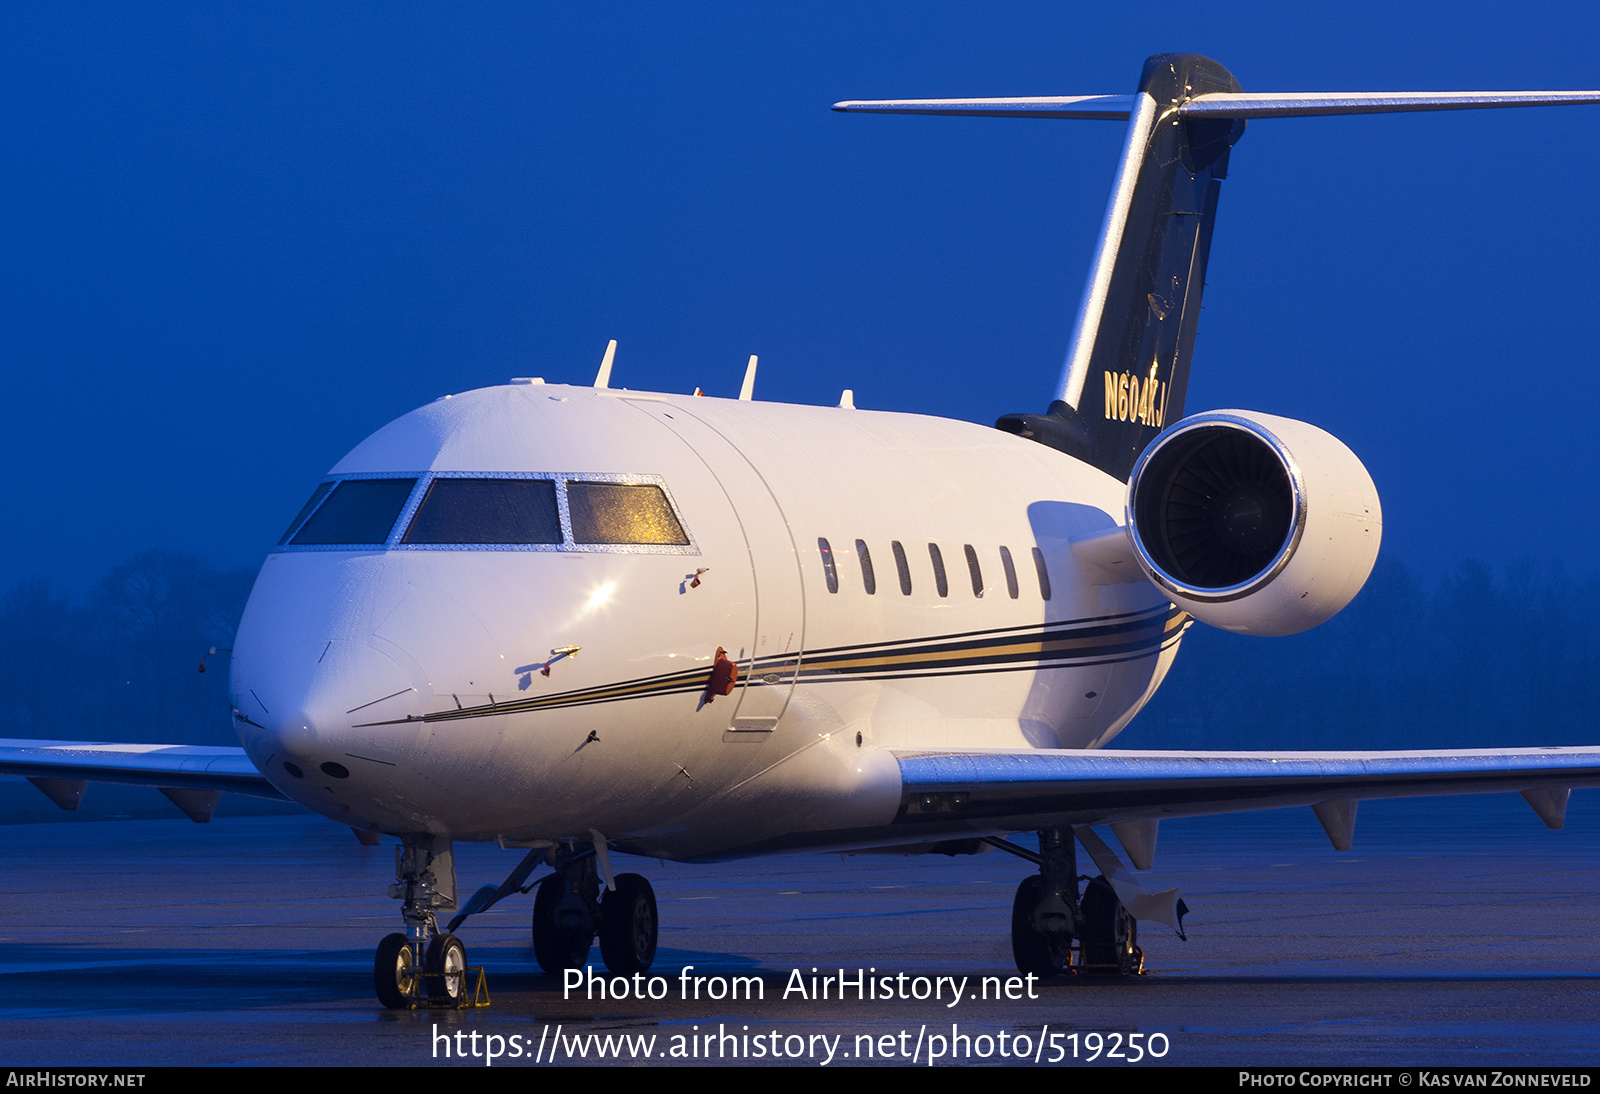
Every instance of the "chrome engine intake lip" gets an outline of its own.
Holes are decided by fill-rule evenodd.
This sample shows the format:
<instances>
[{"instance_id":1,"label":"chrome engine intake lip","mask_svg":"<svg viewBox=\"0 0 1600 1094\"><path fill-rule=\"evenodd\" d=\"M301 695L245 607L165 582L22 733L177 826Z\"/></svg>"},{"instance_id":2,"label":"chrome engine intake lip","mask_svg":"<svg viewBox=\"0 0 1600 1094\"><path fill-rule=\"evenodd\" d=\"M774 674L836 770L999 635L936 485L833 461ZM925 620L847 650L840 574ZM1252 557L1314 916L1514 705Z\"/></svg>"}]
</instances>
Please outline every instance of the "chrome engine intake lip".
<instances>
[{"instance_id":1,"label":"chrome engine intake lip","mask_svg":"<svg viewBox=\"0 0 1600 1094\"><path fill-rule=\"evenodd\" d=\"M1282 439L1258 422L1227 412L1211 412L1188 417L1157 438L1143 451L1131 472L1125 506L1125 518L1139 562L1154 583L1172 596L1202 602L1221 603L1245 597L1265 587L1287 566L1303 536L1307 517L1304 475ZM1200 431L1220 430L1241 432L1264 444L1273 454L1289 482L1291 508L1288 531L1270 563L1243 581L1220 587L1199 585L1179 577L1157 562L1158 555L1148 545L1138 519L1141 499L1141 481L1150 465L1172 446Z\"/></svg>"}]
</instances>

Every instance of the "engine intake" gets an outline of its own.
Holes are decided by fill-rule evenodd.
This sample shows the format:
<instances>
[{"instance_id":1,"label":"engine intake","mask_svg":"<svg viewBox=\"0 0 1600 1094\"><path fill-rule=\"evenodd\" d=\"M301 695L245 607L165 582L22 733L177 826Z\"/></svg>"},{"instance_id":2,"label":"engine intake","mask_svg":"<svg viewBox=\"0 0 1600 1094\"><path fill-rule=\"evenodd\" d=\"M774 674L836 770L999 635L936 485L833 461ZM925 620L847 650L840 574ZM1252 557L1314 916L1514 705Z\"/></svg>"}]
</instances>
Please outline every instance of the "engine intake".
<instances>
[{"instance_id":1,"label":"engine intake","mask_svg":"<svg viewBox=\"0 0 1600 1094\"><path fill-rule=\"evenodd\" d=\"M1147 575L1177 603L1203 622L1238 633L1277 635L1299 633L1333 616L1357 594L1372 569L1381 537L1381 512L1373 482L1356 455L1333 436L1304 422L1246 411L1220 411L1192 416L1172 426L1148 446L1131 472L1126 517L1136 557Z\"/></svg>"}]
</instances>

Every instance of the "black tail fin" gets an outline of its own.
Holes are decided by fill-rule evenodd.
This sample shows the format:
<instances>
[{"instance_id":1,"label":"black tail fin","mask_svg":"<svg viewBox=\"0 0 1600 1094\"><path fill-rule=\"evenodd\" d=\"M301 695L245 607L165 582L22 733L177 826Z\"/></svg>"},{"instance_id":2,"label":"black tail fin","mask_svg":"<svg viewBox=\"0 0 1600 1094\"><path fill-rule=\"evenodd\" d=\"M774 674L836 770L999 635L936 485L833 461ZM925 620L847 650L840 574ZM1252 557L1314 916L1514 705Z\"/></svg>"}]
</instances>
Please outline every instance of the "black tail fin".
<instances>
[{"instance_id":1,"label":"black tail fin","mask_svg":"<svg viewBox=\"0 0 1600 1094\"><path fill-rule=\"evenodd\" d=\"M1157 55L1146 61L1131 111L1128 139L1057 398L1046 415L1007 415L997 426L1064 450L1125 481L1148 441L1182 414L1221 179L1225 178L1230 150L1244 130L1242 118L1181 118L1176 107L1200 94L1240 92L1239 84L1221 64L1196 54Z\"/></svg>"}]
</instances>

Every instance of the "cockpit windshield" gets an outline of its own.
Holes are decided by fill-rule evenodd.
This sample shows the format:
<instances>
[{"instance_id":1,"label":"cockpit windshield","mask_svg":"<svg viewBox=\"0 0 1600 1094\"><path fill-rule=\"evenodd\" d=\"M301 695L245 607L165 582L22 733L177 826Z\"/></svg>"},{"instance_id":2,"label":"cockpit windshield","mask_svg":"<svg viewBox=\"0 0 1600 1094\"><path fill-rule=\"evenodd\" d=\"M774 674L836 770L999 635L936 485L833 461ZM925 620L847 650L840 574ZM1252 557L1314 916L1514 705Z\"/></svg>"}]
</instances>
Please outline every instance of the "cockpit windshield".
<instances>
[{"instance_id":1,"label":"cockpit windshield","mask_svg":"<svg viewBox=\"0 0 1600 1094\"><path fill-rule=\"evenodd\" d=\"M384 546L391 550L622 551L653 553L698 553L666 489L655 476L582 474L428 472L403 478L366 475L320 483L278 544L286 549Z\"/></svg>"},{"instance_id":2,"label":"cockpit windshield","mask_svg":"<svg viewBox=\"0 0 1600 1094\"><path fill-rule=\"evenodd\" d=\"M288 542L290 538L322 500L335 484L331 482L325 482L318 485L309 499L296 516L278 543L282 545Z\"/></svg>"},{"instance_id":3,"label":"cockpit windshield","mask_svg":"<svg viewBox=\"0 0 1600 1094\"><path fill-rule=\"evenodd\" d=\"M631 484L585 481L569 481L567 491L574 542L578 544L661 545L687 545L689 541L661 487L648 484Z\"/></svg>"},{"instance_id":4,"label":"cockpit windshield","mask_svg":"<svg viewBox=\"0 0 1600 1094\"><path fill-rule=\"evenodd\" d=\"M503 479L435 478L401 541L406 544L461 544L466 545L559 544L563 542L555 483L546 479Z\"/></svg>"},{"instance_id":5,"label":"cockpit windshield","mask_svg":"<svg viewBox=\"0 0 1600 1094\"><path fill-rule=\"evenodd\" d=\"M351 479L338 483L290 541L294 545L364 545L383 544L417 482L415 478L398 479Z\"/></svg>"}]
</instances>

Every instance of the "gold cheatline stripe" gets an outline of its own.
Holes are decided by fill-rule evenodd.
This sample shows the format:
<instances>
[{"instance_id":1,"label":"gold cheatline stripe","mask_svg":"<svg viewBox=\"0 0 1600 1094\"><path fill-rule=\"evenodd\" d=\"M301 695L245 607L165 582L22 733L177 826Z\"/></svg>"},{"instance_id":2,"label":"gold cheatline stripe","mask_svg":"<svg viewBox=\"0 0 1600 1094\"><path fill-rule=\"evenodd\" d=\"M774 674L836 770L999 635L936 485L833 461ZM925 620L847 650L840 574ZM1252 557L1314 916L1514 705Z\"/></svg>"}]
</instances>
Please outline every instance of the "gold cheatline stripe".
<instances>
[{"instance_id":1,"label":"gold cheatline stripe","mask_svg":"<svg viewBox=\"0 0 1600 1094\"><path fill-rule=\"evenodd\" d=\"M458 710L435 712L421 716L423 720L434 721L479 716L497 713L515 713L574 703L595 701L667 690L688 686L701 686L703 682L696 679L701 673L694 675L635 683L627 682L580 691L465 708Z\"/></svg>"},{"instance_id":2,"label":"gold cheatline stripe","mask_svg":"<svg viewBox=\"0 0 1600 1094\"><path fill-rule=\"evenodd\" d=\"M1174 621L1153 618L1136 625L1121 625L1116 633L1108 634L1067 636L1050 640L1023 641L1002 645L992 645L981 642L971 642L960 645L914 653L889 653L876 657L834 655L831 659L806 658L801 666L804 671L824 671L834 668L869 668L887 665L908 665L951 660L962 657L1018 657L1028 654L1037 655L1109 644L1136 643L1142 634L1155 631L1159 624L1165 623L1160 632L1162 642L1174 626Z\"/></svg>"},{"instance_id":3,"label":"gold cheatline stripe","mask_svg":"<svg viewBox=\"0 0 1600 1094\"><path fill-rule=\"evenodd\" d=\"M788 655L778 667L788 668L791 661L795 663L794 672L860 671L888 667L936 666L940 663L970 657L1036 661L1043 653L1138 641L1140 634L1162 624L1157 646L1164 646L1167 638L1187 624L1190 618L1184 611L1170 609L1164 619L1151 614L1122 623L1096 624L1096 629L1111 629L1113 634L1075 635L1049 640L1022 641L999 645L985 645L986 639L977 639L954 646L912 653L888 651L876 657L848 656L845 651L836 652L832 658L819 659L805 654ZM634 683L627 682L580 691L422 715L424 721L438 721L546 709L552 707L642 696L700 684L701 671Z\"/></svg>"},{"instance_id":4,"label":"gold cheatline stripe","mask_svg":"<svg viewBox=\"0 0 1600 1094\"><path fill-rule=\"evenodd\" d=\"M770 655L766 661L757 660L757 664L782 665L797 658L809 660L821 657L837 657L881 648L887 654L925 647L932 643L949 642L965 639L968 645L991 640L1008 633L1031 631L1037 636L1066 630L1077 632L1092 629L1107 631L1128 630L1155 624L1163 618L1170 620L1175 615L1189 618L1181 610L1169 605L1166 609L1149 609L1145 611L1052 624L1041 624L993 629L948 636L937 636L835 647L784 655Z\"/></svg>"}]
</instances>

